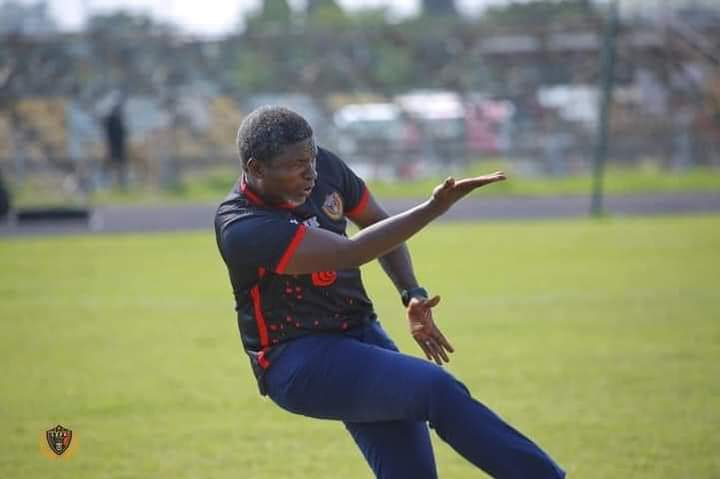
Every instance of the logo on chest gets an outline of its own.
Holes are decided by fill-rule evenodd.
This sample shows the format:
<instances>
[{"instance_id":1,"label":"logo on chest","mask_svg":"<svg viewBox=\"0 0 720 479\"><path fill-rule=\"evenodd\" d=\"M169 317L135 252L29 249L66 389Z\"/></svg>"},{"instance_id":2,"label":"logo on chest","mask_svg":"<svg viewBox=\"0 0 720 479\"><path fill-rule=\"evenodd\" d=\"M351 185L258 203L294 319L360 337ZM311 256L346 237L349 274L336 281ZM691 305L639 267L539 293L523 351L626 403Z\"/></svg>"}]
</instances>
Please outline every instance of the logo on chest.
<instances>
[{"instance_id":1,"label":"logo on chest","mask_svg":"<svg viewBox=\"0 0 720 479\"><path fill-rule=\"evenodd\" d=\"M338 274L334 271L328 271L326 272L318 272L312 273L311 277L312 285L320 287L325 287L330 286L335 283Z\"/></svg>"},{"instance_id":2,"label":"logo on chest","mask_svg":"<svg viewBox=\"0 0 720 479\"><path fill-rule=\"evenodd\" d=\"M325 200L322 207L323 212L330 218L335 221L339 221L343 216L343 202L341 196L336 192L332 192L326 196Z\"/></svg>"}]
</instances>

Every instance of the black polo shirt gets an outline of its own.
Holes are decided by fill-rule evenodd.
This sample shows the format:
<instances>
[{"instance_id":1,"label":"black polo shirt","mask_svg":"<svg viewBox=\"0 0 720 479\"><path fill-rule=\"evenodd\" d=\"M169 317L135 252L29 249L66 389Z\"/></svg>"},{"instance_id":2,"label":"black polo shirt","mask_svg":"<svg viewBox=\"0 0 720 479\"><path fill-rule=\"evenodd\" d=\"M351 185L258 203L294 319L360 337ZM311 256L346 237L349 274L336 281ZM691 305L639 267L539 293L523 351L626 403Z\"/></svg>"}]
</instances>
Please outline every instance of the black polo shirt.
<instances>
[{"instance_id":1,"label":"black polo shirt","mask_svg":"<svg viewBox=\"0 0 720 479\"><path fill-rule=\"evenodd\" d=\"M239 181L218 208L215 218L215 232L220 253L228 269L235 299L238 323L244 348L249 356L263 393L262 375L289 340L313 333L342 332L376 319L372 305L363 286L359 267L337 271L318 271L311 274L293 275L283 273L285 268L309 228L322 228L346 237L347 218L351 219L366 207L369 194L364 182L339 158L327 150L319 148L317 158L318 177L314 189L304 204L296 208L270 207L248 188L243 180Z\"/></svg>"}]
</instances>

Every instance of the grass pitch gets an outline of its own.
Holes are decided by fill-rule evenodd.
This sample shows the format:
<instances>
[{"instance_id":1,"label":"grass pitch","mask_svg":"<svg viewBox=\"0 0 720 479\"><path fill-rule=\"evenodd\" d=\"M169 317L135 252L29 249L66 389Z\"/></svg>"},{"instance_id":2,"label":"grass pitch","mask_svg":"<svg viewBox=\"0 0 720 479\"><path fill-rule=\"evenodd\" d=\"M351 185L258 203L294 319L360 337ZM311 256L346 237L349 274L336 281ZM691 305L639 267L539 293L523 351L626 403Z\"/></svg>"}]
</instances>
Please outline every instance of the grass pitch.
<instances>
[{"instance_id":1,"label":"grass pitch","mask_svg":"<svg viewBox=\"0 0 720 479\"><path fill-rule=\"evenodd\" d=\"M466 383L475 396L539 442L574 478L715 478L720 476L720 307L720 216L623 220L462 224L433 225L410 243L421 283L444 297L435 316L457 350L448 368ZM5 437L0 448L0 477L215 478L368 478L372 475L341 424L290 415L259 396L238 339L228 279L209 233L2 239L0 243L0 349L2 356L0 419ZM375 263L364 268L366 283L385 327L407 353L420 354L407 335L398 296ZM72 457L53 461L40 451L43 431L59 423L73 430ZM440 477L460 479L482 476L434 435Z\"/></svg>"},{"instance_id":2,"label":"grass pitch","mask_svg":"<svg viewBox=\"0 0 720 479\"><path fill-rule=\"evenodd\" d=\"M187 174L176 187L164 190L136 185L124 192L117 189L101 190L86 198L81 195L67 193L59 182L62 178L47 178L35 177L26 179L24 187L13 191L14 201L18 207L85 205L87 200L94 204L167 204L187 202L196 203L201 202L214 203L228 193L240 174L239 165L234 167L220 167L202 170L202 174ZM431 191L450 174L458 178L488 174L496 170L504 170L512 180L495 184L492 188L482 189L474 194L489 197L507 196L514 197L585 196L592 188L592 175L588 172L580 172L558 177L535 176L521 170L512 161L492 160L481 160L470 164L466 167L450 171L445 168L423 179L397 181L377 180L368 183L370 189L377 198L419 198L424 200ZM667 194L711 192L720 190L720 169L716 167L696 167L683 171L670 171L651 164L646 164L633 167L607 166L603 182L605 195Z\"/></svg>"}]
</instances>

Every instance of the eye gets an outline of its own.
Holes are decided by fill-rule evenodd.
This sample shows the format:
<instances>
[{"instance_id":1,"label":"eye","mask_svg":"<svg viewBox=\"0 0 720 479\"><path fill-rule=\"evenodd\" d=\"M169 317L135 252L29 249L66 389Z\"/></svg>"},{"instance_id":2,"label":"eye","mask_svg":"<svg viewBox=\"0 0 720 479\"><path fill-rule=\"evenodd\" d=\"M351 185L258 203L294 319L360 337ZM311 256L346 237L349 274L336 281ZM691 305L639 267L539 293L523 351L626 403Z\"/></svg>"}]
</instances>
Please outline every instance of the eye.
<instances>
[{"instance_id":1,"label":"eye","mask_svg":"<svg viewBox=\"0 0 720 479\"><path fill-rule=\"evenodd\" d=\"M315 161L315 158L312 158L308 159L299 159L295 162L299 166L305 167L307 165L314 165Z\"/></svg>"}]
</instances>

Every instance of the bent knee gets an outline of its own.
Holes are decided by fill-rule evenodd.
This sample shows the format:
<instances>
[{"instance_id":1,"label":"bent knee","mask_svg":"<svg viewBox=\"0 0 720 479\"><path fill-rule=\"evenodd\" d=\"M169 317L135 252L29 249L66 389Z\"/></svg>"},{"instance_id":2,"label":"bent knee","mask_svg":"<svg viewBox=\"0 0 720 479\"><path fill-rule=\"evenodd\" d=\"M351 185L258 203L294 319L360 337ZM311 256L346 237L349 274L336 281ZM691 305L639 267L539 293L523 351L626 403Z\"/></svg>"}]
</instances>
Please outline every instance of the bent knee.
<instances>
[{"instance_id":1,"label":"bent knee","mask_svg":"<svg viewBox=\"0 0 720 479\"><path fill-rule=\"evenodd\" d=\"M430 388L433 396L442 396L450 394L458 394L464 396L469 396L469 392L466 386L451 374L441 367L433 365L433 371L430 378Z\"/></svg>"},{"instance_id":2,"label":"bent knee","mask_svg":"<svg viewBox=\"0 0 720 479\"><path fill-rule=\"evenodd\" d=\"M456 403L457 400L462 400L470 397L469 392L465 386L452 375L440 367L433 365L432 373L430 373L426 386L427 390L427 396L430 419L432 420L432 416L440 410L447 410L448 406Z\"/></svg>"}]
</instances>

